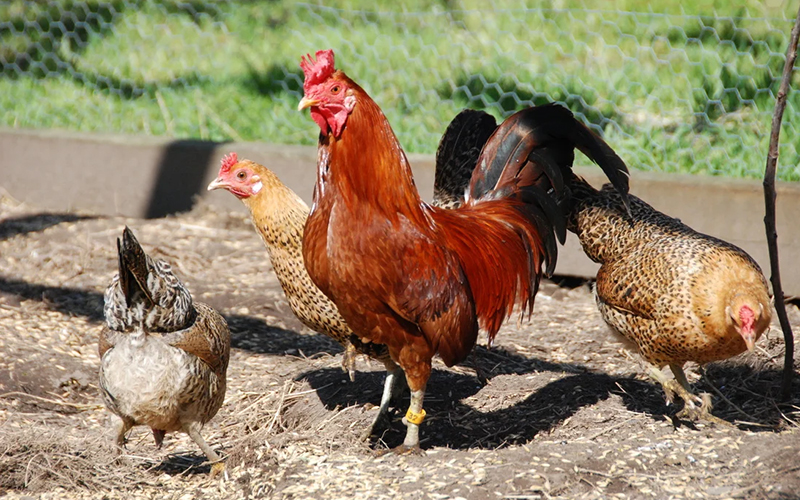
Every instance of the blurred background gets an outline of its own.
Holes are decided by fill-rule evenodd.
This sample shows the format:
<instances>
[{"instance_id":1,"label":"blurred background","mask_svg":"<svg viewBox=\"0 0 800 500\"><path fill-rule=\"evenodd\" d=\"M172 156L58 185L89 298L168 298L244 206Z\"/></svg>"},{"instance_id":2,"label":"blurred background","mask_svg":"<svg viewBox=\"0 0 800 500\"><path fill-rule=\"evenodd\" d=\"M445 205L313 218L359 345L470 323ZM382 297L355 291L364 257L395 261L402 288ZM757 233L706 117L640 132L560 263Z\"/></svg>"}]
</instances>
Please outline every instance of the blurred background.
<instances>
[{"instance_id":1,"label":"blurred background","mask_svg":"<svg viewBox=\"0 0 800 500\"><path fill-rule=\"evenodd\" d=\"M485 109L500 118L531 104L561 101L606 138L632 168L644 170L758 178L763 174L773 108L797 2L744 0L696 0L692 2L610 1L495 2L402 0L383 4L364 0L345 0L323 4L271 1L0 0L0 126L162 136L217 141L256 141L283 144L316 144L317 126L295 108L302 94L301 54L333 47L338 65L363 86L383 108L408 153L433 153L448 121L463 107ZM800 93L790 92L781 137L779 179L800 181Z\"/></svg>"}]
</instances>

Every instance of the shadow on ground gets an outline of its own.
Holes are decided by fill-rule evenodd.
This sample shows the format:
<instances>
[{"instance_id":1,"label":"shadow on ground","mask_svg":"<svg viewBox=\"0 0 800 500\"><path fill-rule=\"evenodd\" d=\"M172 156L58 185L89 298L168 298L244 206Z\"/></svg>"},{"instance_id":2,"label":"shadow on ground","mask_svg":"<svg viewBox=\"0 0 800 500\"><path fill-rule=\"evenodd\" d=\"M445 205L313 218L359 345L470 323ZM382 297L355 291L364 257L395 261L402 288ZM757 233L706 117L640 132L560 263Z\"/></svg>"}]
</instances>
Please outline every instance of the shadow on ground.
<instances>
[{"instance_id":1,"label":"shadow on ground","mask_svg":"<svg viewBox=\"0 0 800 500\"><path fill-rule=\"evenodd\" d=\"M487 373L487 379L510 373L561 372L563 376L536 389L525 399L509 407L491 411L482 411L462 402L483 389L475 377L443 370L433 370L425 400L428 417L422 427L422 448L445 447L457 449L479 448L492 449L527 443L540 432L550 430L583 409L616 394L630 411L648 415L655 420L671 420L674 425L694 427L692 423L678 420L674 416L683 403L667 406L660 386L630 377L617 377L584 369L578 373L574 365L562 365L525 358L501 351L496 355L509 357L509 363L498 365L497 371ZM775 369L755 370L745 365L715 366L708 371L708 377L695 384L695 392L709 391L708 382L721 387L726 398L749 414L747 419L727 402L714 394L714 415L753 431L777 431L785 421L780 409L774 402L780 388L781 372ZM379 404L384 372L359 373L354 384L344 384L345 375L333 368L307 372L298 377L307 380L316 391L323 405L330 410L352 405ZM399 411L395 411L392 427L378 439L372 445L393 447L402 443L405 429L400 420L408 403L407 395Z\"/></svg>"},{"instance_id":2,"label":"shadow on ground","mask_svg":"<svg viewBox=\"0 0 800 500\"><path fill-rule=\"evenodd\" d=\"M242 349L261 354L276 355L299 355L310 357L323 353L327 354L336 353L342 350L339 344L322 335L300 335L294 331L271 326L262 319L253 316L223 314L230 326L232 338L232 347ZM83 316L98 323L104 321L103 310L103 294L99 292L69 287L61 287L30 283L0 276L0 302L18 304L22 300L35 300L41 302L51 309L69 315Z\"/></svg>"},{"instance_id":3,"label":"shadow on ground","mask_svg":"<svg viewBox=\"0 0 800 500\"><path fill-rule=\"evenodd\" d=\"M11 217L0 220L0 241L8 239L18 235L41 231L64 222L74 222L82 220L88 220L100 218L97 216L90 216L78 215L67 213L50 213L47 212L43 213L15 217Z\"/></svg>"}]
</instances>

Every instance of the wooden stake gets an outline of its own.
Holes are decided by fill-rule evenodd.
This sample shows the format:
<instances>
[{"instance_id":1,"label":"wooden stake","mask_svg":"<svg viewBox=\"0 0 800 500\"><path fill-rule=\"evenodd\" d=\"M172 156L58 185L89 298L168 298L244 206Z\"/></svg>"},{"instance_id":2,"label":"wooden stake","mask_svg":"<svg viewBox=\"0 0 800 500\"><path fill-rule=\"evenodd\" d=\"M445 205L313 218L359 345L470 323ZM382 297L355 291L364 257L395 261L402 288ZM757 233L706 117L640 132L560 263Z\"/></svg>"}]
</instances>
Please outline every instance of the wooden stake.
<instances>
[{"instance_id":1,"label":"wooden stake","mask_svg":"<svg viewBox=\"0 0 800 500\"><path fill-rule=\"evenodd\" d=\"M766 208L765 223L771 270L771 279L775 301L775 307L783 333L785 342L785 351L783 377L781 391L781 398L784 402L789 399L791 392L794 358L794 338L785 308L785 301L780 278L776 224L776 200L775 181L777 165L780 129L792 72L797 54L798 37L800 33L800 9L797 15L791 34L784 67L773 116L769 148L763 184Z\"/></svg>"}]
</instances>

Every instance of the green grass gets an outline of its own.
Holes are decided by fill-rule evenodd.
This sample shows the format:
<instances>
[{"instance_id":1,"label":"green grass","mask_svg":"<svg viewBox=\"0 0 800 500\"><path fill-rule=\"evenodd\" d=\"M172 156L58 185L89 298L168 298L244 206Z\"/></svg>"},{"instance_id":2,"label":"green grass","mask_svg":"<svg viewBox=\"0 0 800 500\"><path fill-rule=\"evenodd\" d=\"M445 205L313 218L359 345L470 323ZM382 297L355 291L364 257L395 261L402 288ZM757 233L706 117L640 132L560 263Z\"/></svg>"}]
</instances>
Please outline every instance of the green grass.
<instances>
[{"instance_id":1,"label":"green grass","mask_svg":"<svg viewBox=\"0 0 800 500\"><path fill-rule=\"evenodd\" d=\"M54 127L85 131L106 131L216 140L253 140L280 143L315 144L317 132L307 113L296 112L303 78L298 66L300 55L330 46L336 50L337 65L362 84L385 111L407 152L433 152L448 121L461 107L483 108L501 118L526 105L562 101L600 132L632 167L640 169L760 178L765 160L771 117L794 7L766 8L761 1L699 0L681 8L678 1L659 6L644 0L586 3L575 0L540 2L523 9L516 3L497 1L491 11L484 2L404 0L375 9L373 1L344 0L323 6L276 0L265 2L58 0L34 3L12 0L0 4L0 124L19 127ZM800 181L800 93L792 92L784 119L779 178Z\"/></svg>"}]
</instances>

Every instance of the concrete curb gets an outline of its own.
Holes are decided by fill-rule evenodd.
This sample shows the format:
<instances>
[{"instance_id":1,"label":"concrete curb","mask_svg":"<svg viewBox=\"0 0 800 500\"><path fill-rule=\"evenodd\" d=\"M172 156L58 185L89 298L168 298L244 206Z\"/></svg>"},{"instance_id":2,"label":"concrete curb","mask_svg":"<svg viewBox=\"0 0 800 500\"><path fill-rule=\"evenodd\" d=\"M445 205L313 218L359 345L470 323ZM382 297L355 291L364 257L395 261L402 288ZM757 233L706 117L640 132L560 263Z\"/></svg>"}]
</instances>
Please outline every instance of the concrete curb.
<instances>
[{"instance_id":1,"label":"concrete curb","mask_svg":"<svg viewBox=\"0 0 800 500\"><path fill-rule=\"evenodd\" d=\"M245 212L241 203L227 193L206 191L207 184L216 177L220 158L230 151L268 166L292 189L309 203L315 178L316 146L284 146L259 143L221 143L163 138L0 128L0 186L16 199L50 210L63 211L78 209L113 215L150 218L191 209L196 196L228 209ZM762 185L759 181L701 176L666 174L633 171L632 192L658 209L680 219L697 230L736 244L751 254L768 274L769 265L763 221L764 205ZM787 295L800 295L800 231L795 217L800 218L800 183L778 183L778 228L782 278ZM560 253L556 273L593 278L598 266L585 257L576 239L571 235ZM431 198L435 160L432 155L409 155L417 186L426 199ZM597 168L579 167L575 170L596 186L605 181L602 172Z\"/></svg>"}]
</instances>

